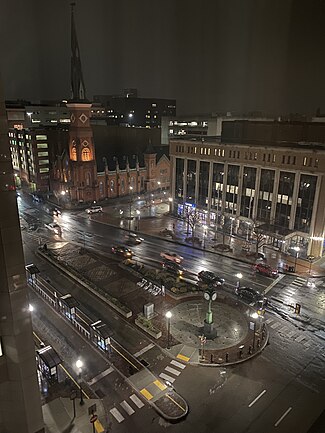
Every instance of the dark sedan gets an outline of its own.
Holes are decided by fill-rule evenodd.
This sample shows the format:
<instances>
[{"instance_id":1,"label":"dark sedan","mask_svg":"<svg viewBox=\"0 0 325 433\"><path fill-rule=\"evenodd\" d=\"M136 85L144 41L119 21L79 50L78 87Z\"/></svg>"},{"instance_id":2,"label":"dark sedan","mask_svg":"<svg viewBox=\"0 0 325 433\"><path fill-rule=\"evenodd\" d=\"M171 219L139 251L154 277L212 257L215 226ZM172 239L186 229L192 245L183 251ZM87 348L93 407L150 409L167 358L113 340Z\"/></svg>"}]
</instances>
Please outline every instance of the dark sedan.
<instances>
[{"instance_id":1,"label":"dark sedan","mask_svg":"<svg viewBox=\"0 0 325 433\"><path fill-rule=\"evenodd\" d=\"M224 278L219 277L219 276L212 272L204 270L202 270L202 271L198 273L198 278L202 283L210 285L221 285L225 282Z\"/></svg>"},{"instance_id":2,"label":"dark sedan","mask_svg":"<svg viewBox=\"0 0 325 433\"><path fill-rule=\"evenodd\" d=\"M266 308L267 304L267 299L263 294L256 290L248 287L237 287L235 290L235 294L244 301L244 302L257 307L260 309Z\"/></svg>"},{"instance_id":3,"label":"dark sedan","mask_svg":"<svg viewBox=\"0 0 325 433\"><path fill-rule=\"evenodd\" d=\"M129 248L122 246L113 246L112 249L112 253L119 255L125 258L132 258L133 254L134 254Z\"/></svg>"}]
</instances>

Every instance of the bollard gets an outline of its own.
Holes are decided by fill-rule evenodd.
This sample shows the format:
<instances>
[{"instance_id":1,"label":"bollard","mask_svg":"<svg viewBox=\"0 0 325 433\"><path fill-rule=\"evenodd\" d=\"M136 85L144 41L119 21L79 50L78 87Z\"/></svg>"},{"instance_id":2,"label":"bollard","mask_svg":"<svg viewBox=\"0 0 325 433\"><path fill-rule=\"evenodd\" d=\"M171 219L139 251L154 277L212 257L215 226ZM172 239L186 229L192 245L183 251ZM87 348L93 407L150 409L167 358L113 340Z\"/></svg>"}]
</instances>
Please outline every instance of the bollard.
<instances>
[{"instance_id":1,"label":"bollard","mask_svg":"<svg viewBox=\"0 0 325 433\"><path fill-rule=\"evenodd\" d=\"M229 354L230 353L226 352L225 359L225 360L228 364L229 358Z\"/></svg>"},{"instance_id":2,"label":"bollard","mask_svg":"<svg viewBox=\"0 0 325 433\"><path fill-rule=\"evenodd\" d=\"M257 347L260 348L260 339L258 339L257 342Z\"/></svg>"},{"instance_id":3,"label":"bollard","mask_svg":"<svg viewBox=\"0 0 325 433\"><path fill-rule=\"evenodd\" d=\"M243 349L240 349L239 354L239 358L242 358L243 351L241 350Z\"/></svg>"},{"instance_id":4,"label":"bollard","mask_svg":"<svg viewBox=\"0 0 325 433\"><path fill-rule=\"evenodd\" d=\"M265 332L263 329L262 336L262 340L264 340L266 335L265 336Z\"/></svg>"},{"instance_id":5,"label":"bollard","mask_svg":"<svg viewBox=\"0 0 325 433\"><path fill-rule=\"evenodd\" d=\"M213 363L213 354L211 354L210 357L210 362Z\"/></svg>"},{"instance_id":6,"label":"bollard","mask_svg":"<svg viewBox=\"0 0 325 433\"><path fill-rule=\"evenodd\" d=\"M250 344L248 351L249 354L252 354L252 347Z\"/></svg>"}]
</instances>

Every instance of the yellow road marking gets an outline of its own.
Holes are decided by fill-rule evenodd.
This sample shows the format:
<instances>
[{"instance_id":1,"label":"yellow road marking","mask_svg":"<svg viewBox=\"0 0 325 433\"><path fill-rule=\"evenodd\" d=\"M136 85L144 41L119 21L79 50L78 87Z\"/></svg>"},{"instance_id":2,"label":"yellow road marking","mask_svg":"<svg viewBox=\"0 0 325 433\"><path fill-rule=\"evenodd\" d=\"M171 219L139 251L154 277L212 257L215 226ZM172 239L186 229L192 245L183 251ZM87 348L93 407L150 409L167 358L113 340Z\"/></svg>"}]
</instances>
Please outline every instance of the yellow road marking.
<instances>
[{"instance_id":1,"label":"yellow road marking","mask_svg":"<svg viewBox=\"0 0 325 433\"><path fill-rule=\"evenodd\" d=\"M37 339L40 343L44 343L43 342L33 330L33 334Z\"/></svg>"},{"instance_id":2,"label":"yellow road marking","mask_svg":"<svg viewBox=\"0 0 325 433\"><path fill-rule=\"evenodd\" d=\"M114 350L121 356L131 365L137 370L139 371L139 368L136 366L127 358L119 351L112 345L110 345L113 350Z\"/></svg>"},{"instance_id":3,"label":"yellow road marking","mask_svg":"<svg viewBox=\"0 0 325 433\"><path fill-rule=\"evenodd\" d=\"M151 400L153 398L152 394L148 391L146 391L148 390L144 388L139 392L147 398L147 400Z\"/></svg>"},{"instance_id":4,"label":"yellow road marking","mask_svg":"<svg viewBox=\"0 0 325 433\"><path fill-rule=\"evenodd\" d=\"M179 404L171 397L169 396L171 395L166 394L167 397L181 409L185 412L185 409Z\"/></svg>"},{"instance_id":5,"label":"yellow road marking","mask_svg":"<svg viewBox=\"0 0 325 433\"><path fill-rule=\"evenodd\" d=\"M97 433L104 433L105 431L105 430L99 420L97 419L94 424L95 428Z\"/></svg>"},{"instance_id":6,"label":"yellow road marking","mask_svg":"<svg viewBox=\"0 0 325 433\"><path fill-rule=\"evenodd\" d=\"M68 376L74 383L80 390L80 386L76 381L65 368L62 364L59 364L59 365L65 372ZM90 399L90 398L83 389L82 391L84 396L88 399Z\"/></svg>"},{"instance_id":7,"label":"yellow road marking","mask_svg":"<svg viewBox=\"0 0 325 433\"><path fill-rule=\"evenodd\" d=\"M168 387L167 386L158 380L157 380L153 382L159 389L164 390Z\"/></svg>"},{"instance_id":8,"label":"yellow road marking","mask_svg":"<svg viewBox=\"0 0 325 433\"><path fill-rule=\"evenodd\" d=\"M190 358L185 356L181 354L178 354L177 357L179 359L183 360L183 361L187 362L191 359Z\"/></svg>"}]
</instances>

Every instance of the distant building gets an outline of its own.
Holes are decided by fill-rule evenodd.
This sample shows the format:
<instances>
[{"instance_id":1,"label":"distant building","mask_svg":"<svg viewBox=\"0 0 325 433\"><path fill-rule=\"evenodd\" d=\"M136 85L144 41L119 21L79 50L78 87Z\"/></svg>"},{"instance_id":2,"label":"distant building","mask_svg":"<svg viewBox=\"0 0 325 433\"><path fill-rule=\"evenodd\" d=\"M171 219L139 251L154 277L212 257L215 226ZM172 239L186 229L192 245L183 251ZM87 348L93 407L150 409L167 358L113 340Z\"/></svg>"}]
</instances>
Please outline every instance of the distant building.
<instances>
[{"instance_id":1,"label":"distant building","mask_svg":"<svg viewBox=\"0 0 325 433\"><path fill-rule=\"evenodd\" d=\"M235 121L223 123L222 135L220 139L205 137L203 142L200 137L189 140L186 136L170 140L172 190L174 212L181 215L193 207L198 211L202 222L214 226L229 224L234 231L241 230L246 234L249 224L257 224L265 234L267 243L285 252L290 252L295 247L300 247L299 255L303 257L312 256L318 257L324 255L325 223L325 123L307 122L278 122Z\"/></svg>"},{"instance_id":2,"label":"distant building","mask_svg":"<svg viewBox=\"0 0 325 433\"><path fill-rule=\"evenodd\" d=\"M124 128L116 126L107 127L100 123L92 124L92 112L96 107L96 115L101 115L105 120L105 112L98 105L94 106L87 100L81 67L78 44L72 11L71 19L73 44L72 49L72 67L71 76L72 98L67 102L33 105L25 101L7 102L7 114L9 125L9 138L12 162L15 173L16 185L32 192L44 193L49 196L54 195L58 201L87 202L165 188L170 188L170 164L168 156L168 147L160 147L160 133L153 128ZM135 95L134 89L127 89L127 95Z\"/></svg>"},{"instance_id":3,"label":"distant building","mask_svg":"<svg viewBox=\"0 0 325 433\"><path fill-rule=\"evenodd\" d=\"M101 111L106 111L107 120L108 124L112 124L130 127L157 128L161 128L161 120L163 116L176 116L176 102L174 99L142 98L138 97L136 89L126 89L123 95L94 95L94 102L100 104L105 110L98 110L94 107L91 115L96 118L96 111L100 111L97 114L102 115Z\"/></svg>"}]
</instances>

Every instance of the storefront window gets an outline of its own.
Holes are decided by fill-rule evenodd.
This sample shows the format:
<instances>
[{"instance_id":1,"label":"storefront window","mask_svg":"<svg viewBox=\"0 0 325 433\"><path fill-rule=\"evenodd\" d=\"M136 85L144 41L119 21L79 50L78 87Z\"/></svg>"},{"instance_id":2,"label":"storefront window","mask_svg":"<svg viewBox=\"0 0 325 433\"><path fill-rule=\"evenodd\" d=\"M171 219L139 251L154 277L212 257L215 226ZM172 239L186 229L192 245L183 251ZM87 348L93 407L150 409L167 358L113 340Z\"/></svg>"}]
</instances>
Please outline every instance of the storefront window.
<instances>
[{"instance_id":1,"label":"storefront window","mask_svg":"<svg viewBox=\"0 0 325 433\"><path fill-rule=\"evenodd\" d=\"M284 172L280 171L280 176L276 207L275 224L284 227L288 227L290 220L290 215L292 203L292 198L294 186L295 178L295 174L288 172Z\"/></svg>"},{"instance_id":2,"label":"storefront window","mask_svg":"<svg viewBox=\"0 0 325 433\"><path fill-rule=\"evenodd\" d=\"M214 163L213 165L212 186L212 200L211 207L217 209L215 210L221 211L222 209L223 187L224 171L224 164Z\"/></svg>"},{"instance_id":3,"label":"storefront window","mask_svg":"<svg viewBox=\"0 0 325 433\"><path fill-rule=\"evenodd\" d=\"M275 171L273 170L262 169L261 172L258 201L257 216L257 220L265 222L270 222L270 218L272 205L274 182Z\"/></svg>"},{"instance_id":4,"label":"storefront window","mask_svg":"<svg viewBox=\"0 0 325 433\"><path fill-rule=\"evenodd\" d=\"M243 174L242 190L241 203L241 208L240 215L248 218L252 218L252 214L255 196L256 169L251 167L244 167Z\"/></svg>"},{"instance_id":5,"label":"storefront window","mask_svg":"<svg viewBox=\"0 0 325 433\"><path fill-rule=\"evenodd\" d=\"M209 171L209 163L207 162L202 161L200 162L199 183L199 191L198 202L199 206L204 207L206 207L208 202L208 193Z\"/></svg>"},{"instance_id":6,"label":"storefront window","mask_svg":"<svg viewBox=\"0 0 325 433\"><path fill-rule=\"evenodd\" d=\"M310 175L301 175L300 180L299 190L297 204L295 219L295 224L294 229L305 232L309 232L310 228L310 224L311 220L315 194L316 189L317 177Z\"/></svg>"},{"instance_id":7,"label":"storefront window","mask_svg":"<svg viewBox=\"0 0 325 433\"><path fill-rule=\"evenodd\" d=\"M226 198L225 211L229 213L234 214L236 213L237 206L238 190L239 168L239 166L235 165L229 165L228 168L227 186L226 193Z\"/></svg>"},{"instance_id":8,"label":"storefront window","mask_svg":"<svg viewBox=\"0 0 325 433\"><path fill-rule=\"evenodd\" d=\"M183 185L184 165L184 159L176 158L176 170L175 189L175 197L181 199L183 199Z\"/></svg>"},{"instance_id":9,"label":"storefront window","mask_svg":"<svg viewBox=\"0 0 325 433\"><path fill-rule=\"evenodd\" d=\"M195 203L195 196L196 176L196 161L194 160L188 160L187 175L187 193L186 202L193 203Z\"/></svg>"}]
</instances>

